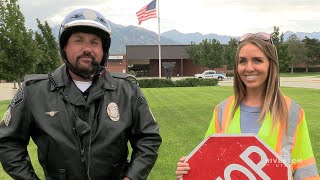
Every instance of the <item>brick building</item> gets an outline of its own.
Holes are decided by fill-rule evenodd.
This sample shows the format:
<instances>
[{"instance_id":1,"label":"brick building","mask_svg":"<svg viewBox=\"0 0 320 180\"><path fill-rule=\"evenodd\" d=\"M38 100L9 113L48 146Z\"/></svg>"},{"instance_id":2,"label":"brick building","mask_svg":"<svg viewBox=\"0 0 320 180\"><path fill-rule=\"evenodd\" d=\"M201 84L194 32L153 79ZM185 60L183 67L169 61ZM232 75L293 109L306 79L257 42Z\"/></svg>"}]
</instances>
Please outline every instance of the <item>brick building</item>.
<instances>
[{"instance_id":1,"label":"brick building","mask_svg":"<svg viewBox=\"0 0 320 180\"><path fill-rule=\"evenodd\" d=\"M127 62L124 57L126 56L124 55L110 55L107 62L107 69L112 72L123 73L127 73L128 66Z\"/></svg>"},{"instance_id":2,"label":"brick building","mask_svg":"<svg viewBox=\"0 0 320 180\"><path fill-rule=\"evenodd\" d=\"M126 51L125 60L128 65L128 69L135 72L136 76L142 76L159 77L159 52L158 45L126 45ZM161 45L161 76L164 77L165 75L165 68L163 67L164 63L171 62L176 63L172 70L172 76L192 76L197 73L200 73L210 68L203 67L193 63L190 59L186 51L186 47L189 45Z\"/></svg>"}]
</instances>

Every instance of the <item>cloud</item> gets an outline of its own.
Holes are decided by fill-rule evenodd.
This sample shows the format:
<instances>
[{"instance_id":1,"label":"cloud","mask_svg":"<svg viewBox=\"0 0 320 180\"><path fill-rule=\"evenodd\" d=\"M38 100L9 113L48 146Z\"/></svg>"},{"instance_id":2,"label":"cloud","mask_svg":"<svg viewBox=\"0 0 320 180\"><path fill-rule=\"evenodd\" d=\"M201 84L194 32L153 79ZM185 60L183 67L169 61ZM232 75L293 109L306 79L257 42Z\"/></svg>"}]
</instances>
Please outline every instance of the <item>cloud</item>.
<instances>
[{"instance_id":1,"label":"cloud","mask_svg":"<svg viewBox=\"0 0 320 180\"><path fill-rule=\"evenodd\" d=\"M238 36L248 32L254 32L258 31L273 32L273 26L279 26L281 31L285 31L290 30L295 32L300 31L307 32L320 31L320 27L315 25L320 24L320 13L318 13L320 6L320 0L268 0L252 0L248 1L238 0L211 1L205 0L181 0L177 1L161 0L160 2L161 32L176 29L181 32L186 33L199 32L204 34L213 33L224 35L231 35ZM36 17L43 21L47 21L52 26L60 24L64 17L72 10L85 7L94 9L99 11L108 19L114 23L126 26L131 25L137 26L138 22L135 14L139 9L148 4L151 0L141 0L137 1L127 0L92 0L89 2L86 0L71 0L67 1L63 0L40 0L32 3L28 0L19 0L21 10L26 18L26 24L28 28L36 28ZM141 26L158 33L158 23L157 19L151 19L147 21L144 21Z\"/></svg>"}]
</instances>

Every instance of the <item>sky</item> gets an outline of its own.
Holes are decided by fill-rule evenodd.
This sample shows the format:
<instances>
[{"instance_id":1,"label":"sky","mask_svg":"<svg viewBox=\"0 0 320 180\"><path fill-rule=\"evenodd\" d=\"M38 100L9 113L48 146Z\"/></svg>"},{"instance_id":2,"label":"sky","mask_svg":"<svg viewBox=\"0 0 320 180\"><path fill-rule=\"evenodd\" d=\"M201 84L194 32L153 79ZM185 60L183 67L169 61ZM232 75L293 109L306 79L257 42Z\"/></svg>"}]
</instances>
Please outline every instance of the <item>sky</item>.
<instances>
[{"instance_id":1,"label":"sky","mask_svg":"<svg viewBox=\"0 0 320 180\"><path fill-rule=\"evenodd\" d=\"M272 33L274 26L280 27L280 32L292 31L293 32L320 32L320 0L159 0L160 24L160 33L175 29L183 33L193 33L198 32L204 34L214 33L219 35L238 36L250 32L263 32ZM132 25L141 27L158 33L158 21L156 18L145 21L138 25L138 21L135 13L152 0L39 0L35 1L27 0L18 0L21 11L25 17L26 25L28 29L36 29L36 17L42 22L47 21L50 26L60 25L64 17L73 10L79 8L90 8L98 11L113 23L125 26Z\"/></svg>"}]
</instances>

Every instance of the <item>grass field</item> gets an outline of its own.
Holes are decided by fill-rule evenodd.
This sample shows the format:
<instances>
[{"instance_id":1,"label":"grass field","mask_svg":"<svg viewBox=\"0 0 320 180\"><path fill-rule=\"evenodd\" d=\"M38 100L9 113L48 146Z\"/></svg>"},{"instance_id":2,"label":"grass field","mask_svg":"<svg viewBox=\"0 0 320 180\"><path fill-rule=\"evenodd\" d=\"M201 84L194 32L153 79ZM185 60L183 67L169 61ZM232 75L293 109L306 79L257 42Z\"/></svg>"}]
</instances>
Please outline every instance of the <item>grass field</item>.
<instances>
[{"instance_id":1,"label":"grass field","mask_svg":"<svg viewBox=\"0 0 320 180\"><path fill-rule=\"evenodd\" d=\"M232 94L232 87L223 87L217 86L215 87L172 88L142 89L145 95L156 119L160 126L160 132L163 139L163 143L159 151L159 157L154 168L149 176L148 180L174 180L176 164L179 158L184 155L188 155L203 139L211 118L214 106ZM320 168L320 136L319 132L320 122L319 118L320 116L320 90L313 89L291 88L282 88L283 92L297 102L304 108L309 127L309 132L313 147L314 153L317 159L318 169ZM36 159L36 147L32 142L29 146L29 151L36 171L39 176L44 179L42 171ZM9 101L0 102L0 116L1 118ZM0 180L9 179L0 167Z\"/></svg>"},{"instance_id":2,"label":"grass field","mask_svg":"<svg viewBox=\"0 0 320 180\"><path fill-rule=\"evenodd\" d=\"M297 72L293 73L280 73L280 76L283 77L296 77L309 76L313 76L320 77L320 73L318 72Z\"/></svg>"}]
</instances>

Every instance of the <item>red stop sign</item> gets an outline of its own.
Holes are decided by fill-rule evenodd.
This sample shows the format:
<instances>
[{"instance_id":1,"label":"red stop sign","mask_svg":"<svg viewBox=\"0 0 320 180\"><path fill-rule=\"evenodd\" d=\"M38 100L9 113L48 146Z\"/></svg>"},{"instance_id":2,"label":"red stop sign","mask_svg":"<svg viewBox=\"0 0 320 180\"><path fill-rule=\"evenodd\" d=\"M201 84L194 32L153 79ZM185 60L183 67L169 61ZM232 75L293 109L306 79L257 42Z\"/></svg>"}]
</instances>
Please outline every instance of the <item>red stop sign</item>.
<instances>
[{"instance_id":1,"label":"red stop sign","mask_svg":"<svg viewBox=\"0 0 320 180\"><path fill-rule=\"evenodd\" d=\"M187 175L183 175L183 180L256 180L291 179L290 169L288 165L281 158L278 154L277 154L255 135L230 135L223 134L219 135L212 135L200 143L189 155L186 159L186 161L190 166L190 170Z\"/></svg>"}]
</instances>

